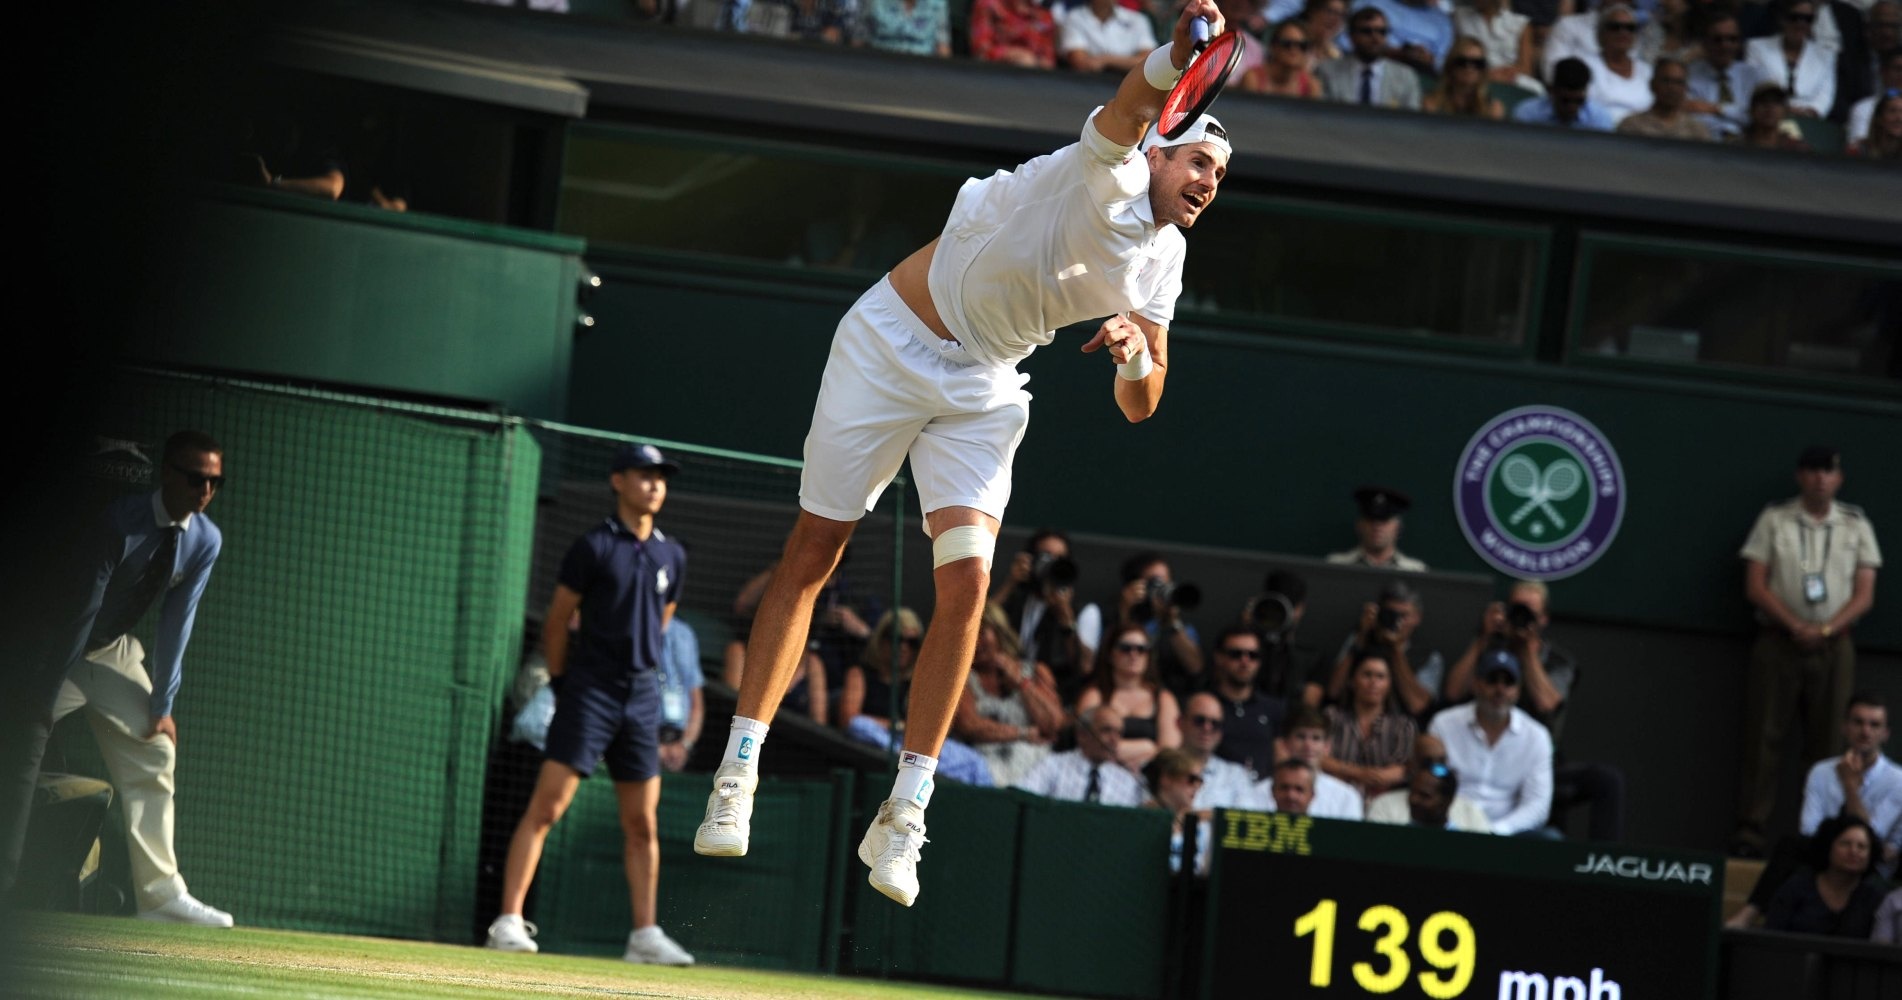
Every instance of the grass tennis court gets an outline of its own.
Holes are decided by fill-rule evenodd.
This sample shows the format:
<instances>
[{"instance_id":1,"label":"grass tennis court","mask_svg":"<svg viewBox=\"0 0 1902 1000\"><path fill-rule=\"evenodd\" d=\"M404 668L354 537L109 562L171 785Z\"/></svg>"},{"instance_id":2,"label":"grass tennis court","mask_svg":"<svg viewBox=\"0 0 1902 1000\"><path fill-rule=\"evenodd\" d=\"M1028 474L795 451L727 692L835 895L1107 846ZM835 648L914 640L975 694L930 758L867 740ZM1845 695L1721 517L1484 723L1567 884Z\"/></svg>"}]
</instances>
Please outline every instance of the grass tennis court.
<instances>
[{"instance_id":1,"label":"grass tennis court","mask_svg":"<svg viewBox=\"0 0 1902 1000\"><path fill-rule=\"evenodd\" d=\"M1012 997L1017 995L914 984L707 966L679 969L636 966L608 958L505 954L473 947L244 928L221 930L155 924L125 919L47 915L26 938L27 947L17 958L23 974L6 987L9 998L202 998L206 997L391 998L563 996L662 998L666 1000L907 1000L911 998Z\"/></svg>"}]
</instances>

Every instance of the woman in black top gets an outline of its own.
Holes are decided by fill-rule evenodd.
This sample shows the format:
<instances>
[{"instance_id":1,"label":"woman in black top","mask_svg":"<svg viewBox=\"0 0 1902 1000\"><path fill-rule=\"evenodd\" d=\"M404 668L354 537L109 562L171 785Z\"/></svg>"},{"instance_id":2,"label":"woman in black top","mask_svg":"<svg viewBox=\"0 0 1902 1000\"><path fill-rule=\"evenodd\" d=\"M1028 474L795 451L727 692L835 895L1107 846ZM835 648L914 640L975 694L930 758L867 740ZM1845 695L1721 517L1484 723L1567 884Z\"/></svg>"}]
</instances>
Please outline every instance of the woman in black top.
<instances>
[{"instance_id":1,"label":"woman in black top","mask_svg":"<svg viewBox=\"0 0 1902 1000\"><path fill-rule=\"evenodd\" d=\"M1871 933L1875 913L1886 890L1871 874L1877 859L1877 837L1869 824L1858 816L1840 816L1821 823L1812 839L1811 867L1798 871L1777 890L1770 903L1765 928L1773 930L1867 939Z\"/></svg>"}]
</instances>

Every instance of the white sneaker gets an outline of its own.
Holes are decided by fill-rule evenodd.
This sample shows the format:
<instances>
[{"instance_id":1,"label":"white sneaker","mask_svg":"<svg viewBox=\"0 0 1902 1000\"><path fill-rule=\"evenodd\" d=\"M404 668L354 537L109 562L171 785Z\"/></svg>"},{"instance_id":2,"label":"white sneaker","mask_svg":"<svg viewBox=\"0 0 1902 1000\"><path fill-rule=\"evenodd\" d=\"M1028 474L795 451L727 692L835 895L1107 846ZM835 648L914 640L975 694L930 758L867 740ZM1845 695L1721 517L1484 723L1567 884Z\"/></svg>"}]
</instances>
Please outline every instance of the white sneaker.
<instances>
[{"instance_id":1,"label":"white sneaker","mask_svg":"<svg viewBox=\"0 0 1902 1000\"><path fill-rule=\"evenodd\" d=\"M674 966L692 966L695 959L656 925L630 933L623 958L626 962Z\"/></svg>"},{"instance_id":2,"label":"white sneaker","mask_svg":"<svg viewBox=\"0 0 1902 1000\"><path fill-rule=\"evenodd\" d=\"M499 951L534 953L539 951L539 946L531 939L539 933L536 925L525 920L519 914L504 914L497 917L489 926L486 947Z\"/></svg>"},{"instance_id":3,"label":"white sneaker","mask_svg":"<svg viewBox=\"0 0 1902 1000\"><path fill-rule=\"evenodd\" d=\"M183 893L158 907L140 912L137 918L153 921L222 928L231 928L235 923L230 914L201 902L188 893Z\"/></svg>"},{"instance_id":4,"label":"white sneaker","mask_svg":"<svg viewBox=\"0 0 1902 1000\"><path fill-rule=\"evenodd\" d=\"M871 869L867 881L876 890L904 906L911 907L919 891L916 867L920 859L920 848L926 842L923 809L912 802L888 799L881 804L878 814L868 829L858 848L858 858Z\"/></svg>"},{"instance_id":5,"label":"white sneaker","mask_svg":"<svg viewBox=\"0 0 1902 1000\"><path fill-rule=\"evenodd\" d=\"M694 850L699 855L727 857L743 856L747 853L750 830L750 821L758 778L753 770L740 765L724 764L716 771L714 791L710 794L705 819L695 833Z\"/></svg>"}]
</instances>

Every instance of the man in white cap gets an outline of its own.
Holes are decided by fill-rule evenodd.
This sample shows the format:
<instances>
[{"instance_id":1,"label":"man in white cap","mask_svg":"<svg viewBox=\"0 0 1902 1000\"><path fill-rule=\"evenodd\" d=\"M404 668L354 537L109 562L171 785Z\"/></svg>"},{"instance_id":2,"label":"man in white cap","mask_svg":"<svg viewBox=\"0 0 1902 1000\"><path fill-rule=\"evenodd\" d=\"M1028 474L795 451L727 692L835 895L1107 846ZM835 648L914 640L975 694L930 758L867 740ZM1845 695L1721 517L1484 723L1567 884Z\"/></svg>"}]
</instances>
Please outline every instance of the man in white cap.
<instances>
[{"instance_id":1,"label":"man in white cap","mask_svg":"<svg viewBox=\"0 0 1902 1000\"><path fill-rule=\"evenodd\" d=\"M1066 325L1108 316L1083 352L1105 351L1116 367L1112 396L1127 420L1142 421L1157 409L1168 364L1167 330L1182 286L1183 234L1210 204L1227 169L1232 147L1218 122L1205 115L1174 140L1144 139L1192 52L1190 21L1203 16L1218 34L1224 21L1213 0L1188 0L1171 39L1125 76L1113 98L1085 122L1077 143L962 187L941 235L902 262L855 303L836 330L805 447L799 516L756 612L735 718L694 849L705 856L745 855L761 744L804 650L813 603L858 522L909 456L933 552L936 606L913 673L905 745L892 795L881 807L858 849L873 888L908 907L918 894L917 866L935 767L971 662L996 538L1010 491L1012 458L1026 428L1029 396L1015 365Z\"/></svg>"}]
</instances>

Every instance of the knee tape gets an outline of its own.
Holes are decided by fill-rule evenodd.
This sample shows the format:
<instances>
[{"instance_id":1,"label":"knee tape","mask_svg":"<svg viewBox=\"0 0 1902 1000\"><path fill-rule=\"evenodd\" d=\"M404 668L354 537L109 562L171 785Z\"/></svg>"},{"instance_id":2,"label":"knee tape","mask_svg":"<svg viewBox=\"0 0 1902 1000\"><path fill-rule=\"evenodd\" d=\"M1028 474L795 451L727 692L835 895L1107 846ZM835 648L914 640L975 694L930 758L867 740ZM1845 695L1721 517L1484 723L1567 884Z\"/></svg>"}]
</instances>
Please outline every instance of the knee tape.
<instances>
[{"instance_id":1,"label":"knee tape","mask_svg":"<svg viewBox=\"0 0 1902 1000\"><path fill-rule=\"evenodd\" d=\"M983 527L975 525L963 525L947 529L939 534L933 541L934 569L952 562L968 558L980 558L987 572L991 565L996 541L996 537Z\"/></svg>"}]
</instances>

